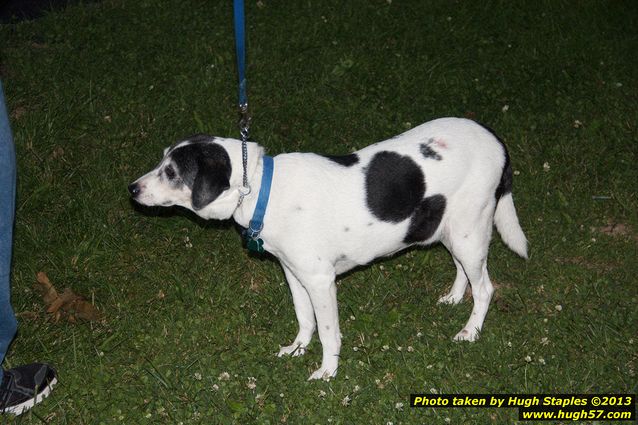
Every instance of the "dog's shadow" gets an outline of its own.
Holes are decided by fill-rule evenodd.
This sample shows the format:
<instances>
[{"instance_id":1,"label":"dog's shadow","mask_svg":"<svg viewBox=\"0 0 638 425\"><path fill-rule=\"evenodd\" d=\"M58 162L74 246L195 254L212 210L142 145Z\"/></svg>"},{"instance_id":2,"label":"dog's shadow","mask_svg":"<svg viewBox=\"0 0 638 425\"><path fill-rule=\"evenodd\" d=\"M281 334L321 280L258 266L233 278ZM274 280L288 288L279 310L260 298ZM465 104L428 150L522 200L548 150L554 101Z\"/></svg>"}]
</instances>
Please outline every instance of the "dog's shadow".
<instances>
[{"instance_id":1,"label":"dog's shadow","mask_svg":"<svg viewBox=\"0 0 638 425\"><path fill-rule=\"evenodd\" d=\"M222 220L207 220L200 217L193 212L185 208L177 206L164 207L160 206L145 206L138 203L131 199L129 199L129 203L135 212L147 217L167 218L182 217L194 222L199 228L219 230L231 228L236 225L232 219Z\"/></svg>"},{"instance_id":2,"label":"dog's shadow","mask_svg":"<svg viewBox=\"0 0 638 425\"><path fill-rule=\"evenodd\" d=\"M242 246L246 249L246 241L243 235L245 229L236 223L233 219L221 220L207 220L200 217L189 209L177 206L166 207L156 206L144 206L129 198L129 203L135 212L147 217L160 218L170 218L181 217L193 222L199 227L203 229L213 230L226 230L232 227L239 236ZM278 260L271 254L267 252L257 253L251 251L247 251L249 257L259 260L278 262Z\"/></svg>"}]
</instances>

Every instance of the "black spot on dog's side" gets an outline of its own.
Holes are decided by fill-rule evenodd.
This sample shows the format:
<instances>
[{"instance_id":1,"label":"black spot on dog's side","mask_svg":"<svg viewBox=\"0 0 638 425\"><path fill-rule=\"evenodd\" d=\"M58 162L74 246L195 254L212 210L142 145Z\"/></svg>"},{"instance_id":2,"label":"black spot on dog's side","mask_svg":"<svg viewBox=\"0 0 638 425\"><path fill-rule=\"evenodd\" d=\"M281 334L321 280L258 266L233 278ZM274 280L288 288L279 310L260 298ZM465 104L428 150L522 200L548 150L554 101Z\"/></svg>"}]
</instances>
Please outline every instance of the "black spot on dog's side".
<instances>
[{"instance_id":1,"label":"black spot on dog's side","mask_svg":"<svg viewBox=\"0 0 638 425\"><path fill-rule=\"evenodd\" d=\"M404 243L409 244L424 241L432 237L440 223L446 207L446 198L442 195L434 195L424 199L417 208L412 218L406 235L404 239Z\"/></svg>"},{"instance_id":2,"label":"black spot on dog's side","mask_svg":"<svg viewBox=\"0 0 638 425\"><path fill-rule=\"evenodd\" d=\"M334 162L343 166L348 167L358 163L359 159L358 155L353 153L353 154L339 156L327 155L320 155Z\"/></svg>"},{"instance_id":3,"label":"black spot on dog's side","mask_svg":"<svg viewBox=\"0 0 638 425\"><path fill-rule=\"evenodd\" d=\"M366 169L365 184L367 205L372 214L380 220L388 222L399 222L410 217L421 201L425 192L426 185L423 173L416 163L411 158L387 151L381 151L374 156Z\"/></svg>"},{"instance_id":4,"label":"black spot on dog's side","mask_svg":"<svg viewBox=\"0 0 638 425\"><path fill-rule=\"evenodd\" d=\"M513 174L511 165L510 158L508 151L502 139L489 127L483 124L480 124L482 127L493 135L502 147L505 159L505 164L504 162L501 178L498 186L495 191L495 196L497 203L503 195L512 192L513 178Z\"/></svg>"},{"instance_id":5,"label":"black spot on dog's side","mask_svg":"<svg viewBox=\"0 0 638 425\"><path fill-rule=\"evenodd\" d=\"M345 232L349 232L350 230L350 228L348 227L344 227L343 231Z\"/></svg>"},{"instance_id":6,"label":"black spot on dog's side","mask_svg":"<svg viewBox=\"0 0 638 425\"><path fill-rule=\"evenodd\" d=\"M171 153L171 157L177 168L179 175L183 181L192 191L192 203L195 210L201 209L212 202L225 190L229 188L229 180L231 173L231 166L230 159L225 149L216 143L197 143L178 147Z\"/></svg>"},{"instance_id":7,"label":"black spot on dog's side","mask_svg":"<svg viewBox=\"0 0 638 425\"><path fill-rule=\"evenodd\" d=\"M425 143L420 144L420 150L422 155L427 159L434 159L438 161L442 161L442 156L433 149L430 145L433 143L434 139L430 139Z\"/></svg>"}]
</instances>

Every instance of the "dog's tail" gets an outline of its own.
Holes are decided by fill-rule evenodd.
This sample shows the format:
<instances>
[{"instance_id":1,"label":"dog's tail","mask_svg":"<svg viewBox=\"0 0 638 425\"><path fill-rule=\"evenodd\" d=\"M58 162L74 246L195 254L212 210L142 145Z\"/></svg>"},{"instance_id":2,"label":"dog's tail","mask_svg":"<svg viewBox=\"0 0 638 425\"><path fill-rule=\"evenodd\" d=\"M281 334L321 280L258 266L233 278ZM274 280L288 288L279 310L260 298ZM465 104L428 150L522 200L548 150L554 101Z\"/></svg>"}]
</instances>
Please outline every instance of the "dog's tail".
<instances>
[{"instance_id":1,"label":"dog's tail","mask_svg":"<svg viewBox=\"0 0 638 425\"><path fill-rule=\"evenodd\" d=\"M504 243L518 255L526 259L528 258L527 247L527 240L519 223L511 192L501 195L497 203L494 218L495 225Z\"/></svg>"}]
</instances>

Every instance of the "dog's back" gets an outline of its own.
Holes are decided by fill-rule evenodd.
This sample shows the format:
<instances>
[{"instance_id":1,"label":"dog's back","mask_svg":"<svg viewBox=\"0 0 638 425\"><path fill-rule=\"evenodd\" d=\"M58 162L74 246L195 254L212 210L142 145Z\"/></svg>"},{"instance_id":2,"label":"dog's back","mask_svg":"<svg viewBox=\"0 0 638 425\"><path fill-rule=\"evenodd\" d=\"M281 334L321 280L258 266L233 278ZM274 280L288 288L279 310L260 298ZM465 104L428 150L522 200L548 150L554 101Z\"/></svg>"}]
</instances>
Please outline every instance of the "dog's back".
<instances>
[{"instance_id":1,"label":"dog's back","mask_svg":"<svg viewBox=\"0 0 638 425\"><path fill-rule=\"evenodd\" d=\"M313 253L319 249L337 265L337 272L343 272L356 265L365 264L381 256L389 255L413 244L428 244L441 240L449 221L455 221L455 214L465 217L471 211L496 202L496 192L502 177L506 160L505 148L490 131L469 119L445 118L429 122L388 140L374 144L344 157L326 157L310 153L293 153L277 155L273 189L271 195L272 215L266 218L264 229L276 233L283 246L297 245L300 252L307 251L306 244L313 243Z\"/></svg>"}]
</instances>

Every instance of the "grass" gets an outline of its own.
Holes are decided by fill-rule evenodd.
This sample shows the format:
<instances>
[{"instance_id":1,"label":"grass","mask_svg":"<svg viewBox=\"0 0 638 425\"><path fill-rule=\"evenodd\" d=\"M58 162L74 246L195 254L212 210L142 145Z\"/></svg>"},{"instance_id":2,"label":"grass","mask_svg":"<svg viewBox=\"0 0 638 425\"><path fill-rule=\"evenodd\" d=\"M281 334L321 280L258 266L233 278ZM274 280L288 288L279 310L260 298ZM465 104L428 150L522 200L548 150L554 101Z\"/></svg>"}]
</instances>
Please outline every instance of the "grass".
<instances>
[{"instance_id":1,"label":"grass","mask_svg":"<svg viewBox=\"0 0 638 425\"><path fill-rule=\"evenodd\" d=\"M446 251L438 245L380 262L339 279L339 297L343 344L339 377L331 382L305 382L321 360L316 338L304 358L276 359L278 344L289 343L296 331L292 300L277 262L248 256L232 223L205 223L179 211L142 213L129 202L125 186L157 163L163 148L182 136L200 132L236 137L236 80L230 2L108 1L75 5L33 21L0 26L2 72L20 158L12 301L21 318L20 331L4 364L5 368L32 361L49 361L58 368L61 383L48 400L24 416L3 421L28 424L349 423L505 423L517 421L516 409L409 409L409 393L636 393L638 200L636 196L638 7L632 1L521 1L451 2L447 1L247 2L249 94L254 116L251 135L272 153L300 150L345 153L391 136L420 123L441 116L467 116L488 124L507 142L516 172L514 193L521 221L531 244L531 260L521 261L495 237L490 254L491 278L499 285L480 341L470 345L450 341L468 317L471 301L452 308L435 304L454 279L454 267ZM37 271L45 271L58 288L69 287L93 300L105 315L103 323L50 323L32 286Z\"/></svg>"}]
</instances>

